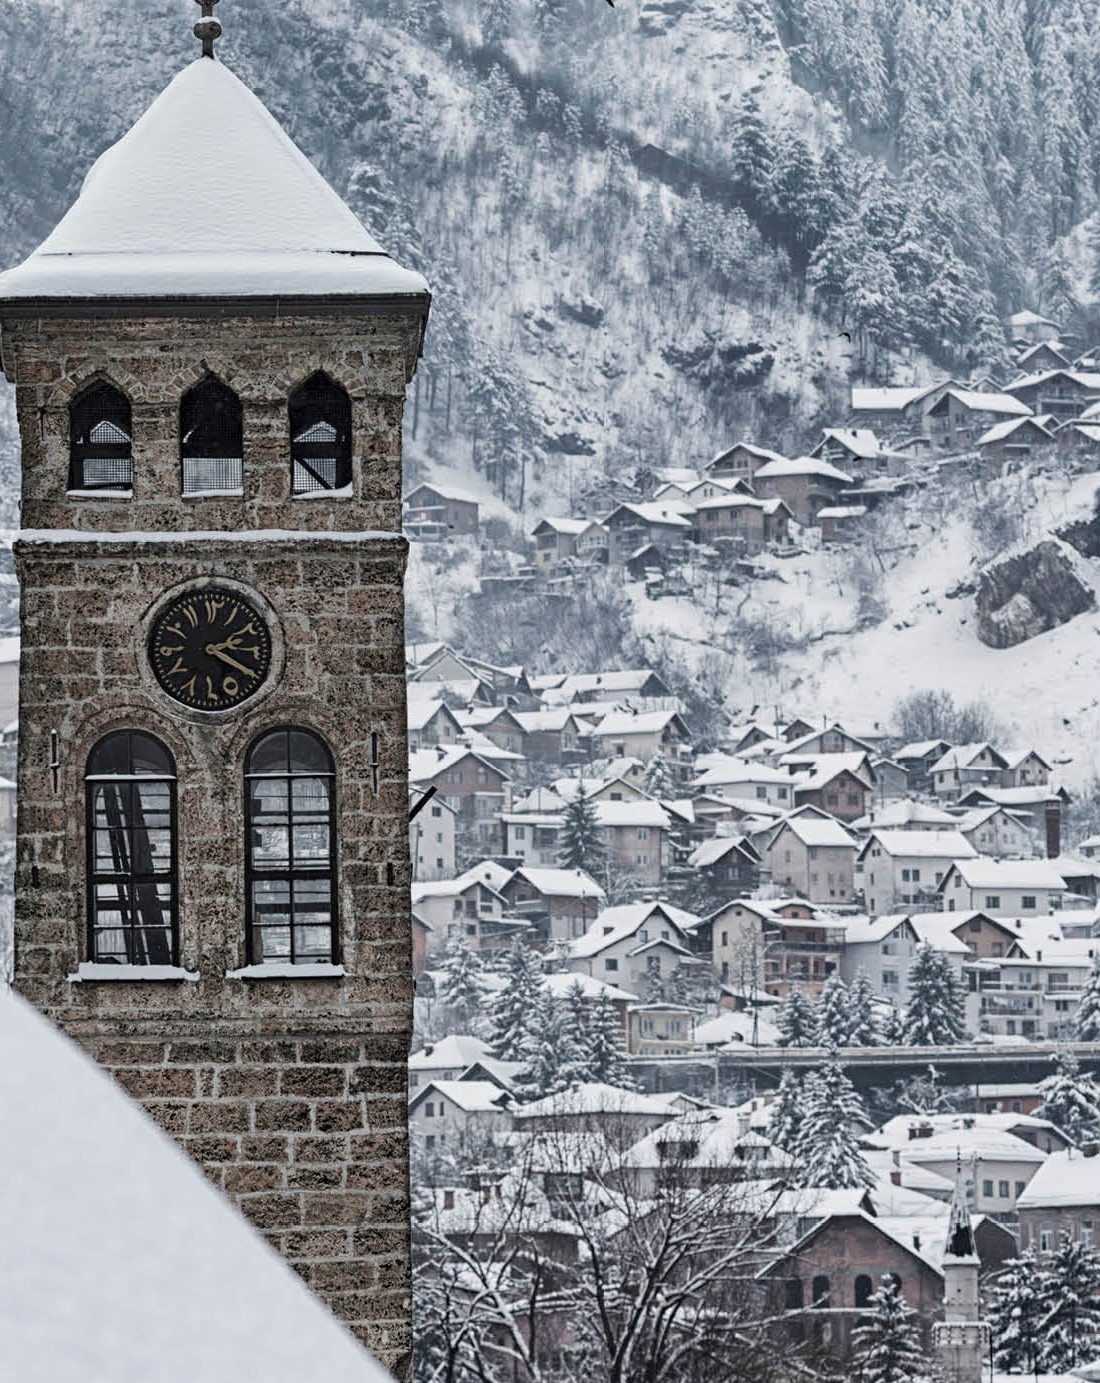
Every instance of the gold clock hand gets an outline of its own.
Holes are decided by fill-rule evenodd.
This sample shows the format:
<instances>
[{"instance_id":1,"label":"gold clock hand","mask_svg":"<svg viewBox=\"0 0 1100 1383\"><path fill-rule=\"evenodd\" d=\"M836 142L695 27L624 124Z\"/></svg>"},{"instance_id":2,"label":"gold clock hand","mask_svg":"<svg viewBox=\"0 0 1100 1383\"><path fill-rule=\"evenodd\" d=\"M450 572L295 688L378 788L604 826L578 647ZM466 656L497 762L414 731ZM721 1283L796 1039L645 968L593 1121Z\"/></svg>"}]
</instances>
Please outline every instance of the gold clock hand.
<instances>
[{"instance_id":1,"label":"gold clock hand","mask_svg":"<svg viewBox=\"0 0 1100 1383\"><path fill-rule=\"evenodd\" d=\"M253 671L242 664L228 654L222 651L224 645L208 644L205 649L207 654L216 658L230 666L244 675L251 678L255 675Z\"/></svg>"}]
</instances>

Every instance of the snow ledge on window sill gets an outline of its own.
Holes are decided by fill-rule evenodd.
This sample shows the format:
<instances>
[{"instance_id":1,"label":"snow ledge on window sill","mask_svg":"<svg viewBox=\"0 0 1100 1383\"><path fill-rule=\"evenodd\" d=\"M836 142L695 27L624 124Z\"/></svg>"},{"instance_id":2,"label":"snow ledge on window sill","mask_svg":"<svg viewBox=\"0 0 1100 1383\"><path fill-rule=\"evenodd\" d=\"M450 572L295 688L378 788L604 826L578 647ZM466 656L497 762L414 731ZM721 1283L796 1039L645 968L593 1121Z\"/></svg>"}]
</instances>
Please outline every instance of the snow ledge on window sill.
<instances>
[{"instance_id":1,"label":"snow ledge on window sill","mask_svg":"<svg viewBox=\"0 0 1100 1383\"><path fill-rule=\"evenodd\" d=\"M343 965L322 962L297 964L286 962L268 962L244 967L226 972L225 978L247 980L333 978L342 978L346 973Z\"/></svg>"},{"instance_id":2,"label":"snow ledge on window sill","mask_svg":"<svg viewBox=\"0 0 1100 1383\"><path fill-rule=\"evenodd\" d=\"M66 498L70 500L109 500L128 501L133 499L133 488L119 489L104 489L78 489L66 491Z\"/></svg>"},{"instance_id":3,"label":"snow ledge on window sill","mask_svg":"<svg viewBox=\"0 0 1100 1383\"><path fill-rule=\"evenodd\" d=\"M233 489L213 489L199 490L183 493L181 497L185 501L212 498L244 498L243 488L235 488Z\"/></svg>"},{"instance_id":4,"label":"snow ledge on window sill","mask_svg":"<svg viewBox=\"0 0 1100 1383\"><path fill-rule=\"evenodd\" d=\"M349 484L337 488L313 490L301 492L295 492L291 495L293 500L344 500L353 498L353 485Z\"/></svg>"},{"instance_id":5,"label":"snow ledge on window sill","mask_svg":"<svg viewBox=\"0 0 1100 1383\"><path fill-rule=\"evenodd\" d=\"M153 982L160 981L180 981L197 982L200 977L198 973L189 971L181 967L169 965L130 965L88 962L78 964L77 972L67 977L69 983L135 981Z\"/></svg>"}]
</instances>

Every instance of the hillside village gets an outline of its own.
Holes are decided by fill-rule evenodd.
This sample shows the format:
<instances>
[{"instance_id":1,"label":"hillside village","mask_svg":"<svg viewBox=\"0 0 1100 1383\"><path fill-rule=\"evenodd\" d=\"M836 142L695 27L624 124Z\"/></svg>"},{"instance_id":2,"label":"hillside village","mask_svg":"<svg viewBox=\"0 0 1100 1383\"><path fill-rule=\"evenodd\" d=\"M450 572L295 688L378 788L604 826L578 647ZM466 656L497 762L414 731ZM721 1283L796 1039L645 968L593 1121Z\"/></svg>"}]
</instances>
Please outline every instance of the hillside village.
<instances>
[{"instance_id":1,"label":"hillside village","mask_svg":"<svg viewBox=\"0 0 1100 1383\"><path fill-rule=\"evenodd\" d=\"M856 724L807 706L754 708L752 719L704 728L656 668L608 665L595 672L535 674L436 639L406 648L418 1047L409 1064L409 1115L415 1150L422 1328L433 1349L466 1348L526 1379L572 1376L602 1254L621 1267L637 1214L706 1219L745 1231L727 1267L741 1285L739 1328L764 1353L780 1338L817 1377L849 1376L866 1361L868 1319L894 1320L922 1368L935 1357L953 1379L975 1378L991 1353L1006 1375L1040 1368L1060 1378L1100 1355L1100 1313L1091 1305L1065 1327L1056 1304L1070 1291L1100 1292L1100 1162L1100 847L1044 745L901 734L900 726ZM1050 322L1018 315L1020 380L853 391L853 415L808 457L791 460L741 442L697 474L652 472L647 493L594 515L538 522L534 582L606 561L659 588L674 580L683 543L730 541L739 557L780 549L815 527L824 543L858 539L858 525L881 499L963 461L998 469L1038 450L1091 471L1100 452L1100 372L1089 358L1067 359ZM406 500L409 536L432 542L478 531L472 502L424 484ZM1041 1051L1040 1075L952 1080L943 1055L1021 1052ZM1022 1301L1055 1324L1020 1339ZM967 1241L965 1273L951 1246ZM649 1259L635 1270L662 1277Z\"/></svg>"}]
</instances>

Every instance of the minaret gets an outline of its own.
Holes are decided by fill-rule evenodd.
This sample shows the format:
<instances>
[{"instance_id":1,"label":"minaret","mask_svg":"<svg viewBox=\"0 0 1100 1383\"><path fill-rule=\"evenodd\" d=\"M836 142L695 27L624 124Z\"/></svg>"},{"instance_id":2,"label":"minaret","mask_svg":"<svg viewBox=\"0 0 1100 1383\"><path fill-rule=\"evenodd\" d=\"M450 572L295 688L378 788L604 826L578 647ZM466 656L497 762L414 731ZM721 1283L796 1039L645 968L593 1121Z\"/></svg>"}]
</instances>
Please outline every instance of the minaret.
<instances>
[{"instance_id":1,"label":"minaret","mask_svg":"<svg viewBox=\"0 0 1100 1383\"><path fill-rule=\"evenodd\" d=\"M948 1231L942 1262L944 1281L944 1319L933 1327L934 1348L948 1383L980 1383L983 1363L989 1346L989 1326L980 1320L979 1281L980 1262L976 1249L963 1182L960 1163L957 1167L955 1188L951 1203Z\"/></svg>"},{"instance_id":2,"label":"minaret","mask_svg":"<svg viewBox=\"0 0 1100 1383\"><path fill-rule=\"evenodd\" d=\"M430 301L425 279L393 262L250 90L216 57L215 0L199 0L202 54L182 69L127 133L95 162L74 205L28 260L0 276L0 364L15 388L22 447L21 532L13 549L21 586L19 801L15 897L15 987L107 1069L375 1354L398 1373L407 1368L411 1344L406 1068L412 1016L403 588L407 546L401 531L401 424L406 386L416 368Z\"/></svg>"}]
</instances>

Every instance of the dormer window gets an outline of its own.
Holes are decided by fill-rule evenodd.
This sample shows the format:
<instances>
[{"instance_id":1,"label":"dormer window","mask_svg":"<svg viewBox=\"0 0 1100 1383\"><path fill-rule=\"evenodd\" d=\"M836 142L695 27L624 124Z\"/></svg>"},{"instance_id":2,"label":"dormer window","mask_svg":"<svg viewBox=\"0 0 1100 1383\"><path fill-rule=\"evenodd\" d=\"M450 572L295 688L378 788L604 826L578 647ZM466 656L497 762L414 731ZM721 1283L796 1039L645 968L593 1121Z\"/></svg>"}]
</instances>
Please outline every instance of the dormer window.
<instances>
[{"instance_id":1,"label":"dormer window","mask_svg":"<svg viewBox=\"0 0 1100 1383\"><path fill-rule=\"evenodd\" d=\"M347 392L319 371L303 384L290 398L289 407L292 459L292 494L298 496L350 490L351 482L351 404Z\"/></svg>"},{"instance_id":2,"label":"dormer window","mask_svg":"<svg viewBox=\"0 0 1100 1383\"><path fill-rule=\"evenodd\" d=\"M69 492L131 492L132 478L131 404L123 393L105 382L97 382L78 395L70 405L70 465L68 486Z\"/></svg>"},{"instance_id":3,"label":"dormer window","mask_svg":"<svg viewBox=\"0 0 1100 1383\"><path fill-rule=\"evenodd\" d=\"M213 376L208 376L183 396L180 413L181 483L183 496L220 495L239 495L243 493L243 420L240 400L231 389Z\"/></svg>"}]
</instances>

